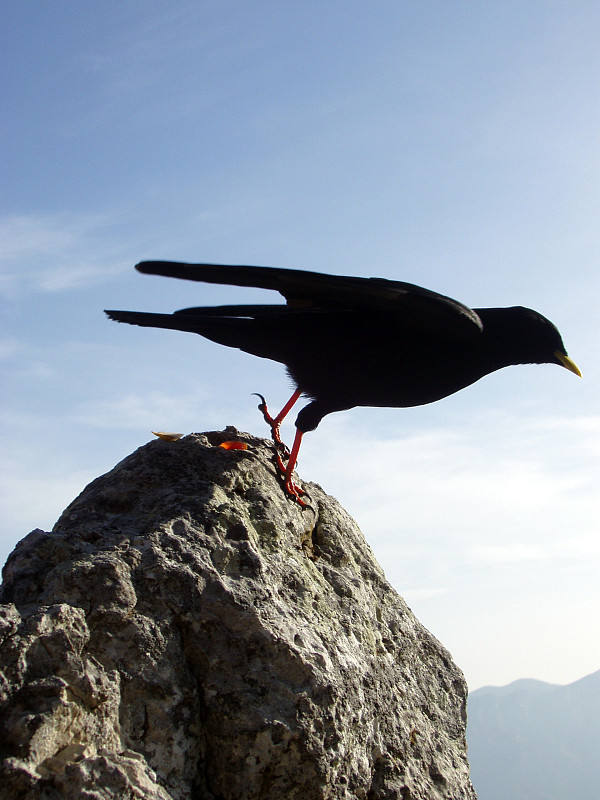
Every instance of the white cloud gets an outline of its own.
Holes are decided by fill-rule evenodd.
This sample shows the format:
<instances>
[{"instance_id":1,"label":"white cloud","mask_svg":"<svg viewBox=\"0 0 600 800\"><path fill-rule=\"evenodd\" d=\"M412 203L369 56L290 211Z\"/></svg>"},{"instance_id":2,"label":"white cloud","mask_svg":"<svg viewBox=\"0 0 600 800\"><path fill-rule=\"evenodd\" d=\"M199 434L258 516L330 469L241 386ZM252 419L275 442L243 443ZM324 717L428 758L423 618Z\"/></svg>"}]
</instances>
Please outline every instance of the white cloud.
<instances>
[{"instance_id":1,"label":"white cloud","mask_svg":"<svg viewBox=\"0 0 600 800\"><path fill-rule=\"evenodd\" d=\"M172 426L183 425L195 416L195 410L200 406L205 394L199 389L196 393L189 393L184 397L177 397L168 392L152 391L145 394L129 394L107 399L90 401L81 405L72 417L80 424L96 428L115 429L138 429L142 426L149 431L167 423Z\"/></svg>"},{"instance_id":2,"label":"white cloud","mask_svg":"<svg viewBox=\"0 0 600 800\"><path fill-rule=\"evenodd\" d=\"M577 419L546 419L470 418L468 430L443 429L415 433L406 437L359 439L350 430L350 422L340 417L331 425L324 425L317 445L305 443L299 473L323 483L326 490L337 496L357 518L369 540L388 563L417 563L425 586L444 572L448 581L456 579L444 569L449 563L458 571L483 568L490 564L576 557L578 553L597 553L598 510L593 476L600 474L600 418L591 416Z\"/></svg>"},{"instance_id":3,"label":"white cloud","mask_svg":"<svg viewBox=\"0 0 600 800\"><path fill-rule=\"evenodd\" d=\"M7 261L60 252L72 247L73 242L92 221L89 216L75 223L74 215L12 215L0 219L0 259Z\"/></svg>"},{"instance_id":4,"label":"white cloud","mask_svg":"<svg viewBox=\"0 0 600 800\"><path fill-rule=\"evenodd\" d=\"M113 244L116 221L107 215L65 213L61 214L38 214L6 216L0 219L0 293L11 294L21 291L57 292L95 283L130 266L130 262L124 260L119 245Z\"/></svg>"},{"instance_id":5,"label":"white cloud","mask_svg":"<svg viewBox=\"0 0 600 800\"><path fill-rule=\"evenodd\" d=\"M17 542L36 527L50 530L64 509L95 476L91 468L85 469L75 463L78 459L72 457L66 446L61 452L60 441L69 442L69 431L64 429L50 432L44 426L43 421L24 414L15 414L12 419L3 413L2 422L5 433L2 466L0 473L1 524L0 529L0 564L3 564Z\"/></svg>"},{"instance_id":6,"label":"white cloud","mask_svg":"<svg viewBox=\"0 0 600 800\"><path fill-rule=\"evenodd\" d=\"M80 493L83 488L94 476L83 470L65 471L58 474L48 474L42 469L36 473L30 464L27 473L13 466L10 472L2 476L3 494L2 501L5 533L13 533L20 539L35 527L51 527L67 505Z\"/></svg>"},{"instance_id":7,"label":"white cloud","mask_svg":"<svg viewBox=\"0 0 600 800\"><path fill-rule=\"evenodd\" d=\"M544 548L535 546L513 543L508 545L489 545L482 547L475 547L470 549L469 554L471 559L480 563L498 564L505 563L513 563L523 561L539 561L548 557L548 552Z\"/></svg>"},{"instance_id":8,"label":"white cloud","mask_svg":"<svg viewBox=\"0 0 600 800\"><path fill-rule=\"evenodd\" d=\"M10 360L16 356L20 349L20 344L16 338L6 338L0 341L0 359L5 360Z\"/></svg>"}]
</instances>

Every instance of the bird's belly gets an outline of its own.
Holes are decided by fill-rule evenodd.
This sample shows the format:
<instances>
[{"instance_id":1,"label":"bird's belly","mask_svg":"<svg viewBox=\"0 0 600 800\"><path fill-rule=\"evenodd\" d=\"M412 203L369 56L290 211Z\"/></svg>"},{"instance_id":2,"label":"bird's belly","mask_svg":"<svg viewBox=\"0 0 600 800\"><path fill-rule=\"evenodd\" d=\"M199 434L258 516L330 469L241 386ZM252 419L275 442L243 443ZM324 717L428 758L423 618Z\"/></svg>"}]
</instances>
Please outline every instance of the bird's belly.
<instances>
[{"instance_id":1,"label":"bird's belly","mask_svg":"<svg viewBox=\"0 0 600 800\"><path fill-rule=\"evenodd\" d=\"M365 354L358 351L350 352L339 349L326 358L322 350L311 360L305 352L302 362L288 365L288 371L299 387L307 394L339 410L360 406L383 407L408 407L428 404L448 396L475 382L486 373L477 367L476 360L464 358L464 349L461 360L457 360L450 348L425 349L422 345L420 353L410 352L395 354L389 351Z\"/></svg>"}]
</instances>

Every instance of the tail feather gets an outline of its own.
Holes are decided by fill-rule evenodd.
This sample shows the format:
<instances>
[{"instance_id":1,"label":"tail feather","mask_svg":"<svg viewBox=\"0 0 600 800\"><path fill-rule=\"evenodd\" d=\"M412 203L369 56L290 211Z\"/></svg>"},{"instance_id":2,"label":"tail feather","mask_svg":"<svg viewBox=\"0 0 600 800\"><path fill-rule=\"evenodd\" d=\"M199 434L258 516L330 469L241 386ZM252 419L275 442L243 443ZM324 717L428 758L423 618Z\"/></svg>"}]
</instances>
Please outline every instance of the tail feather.
<instances>
[{"instance_id":1,"label":"tail feather","mask_svg":"<svg viewBox=\"0 0 600 800\"><path fill-rule=\"evenodd\" d=\"M113 310L104 311L111 320L142 326L177 330L195 333L219 344L239 349L252 354L285 363L285 354L279 339L270 328L266 329L264 324L260 320L230 316L216 316L180 313L166 314ZM263 318L266 322L270 314Z\"/></svg>"},{"instance_id":2,"label":"tail feather","mask_svg":"<svg viewBox=\"0 0 600 800\"><path fill-rule=\"evenodd\" d=\"M198 327L199 322L198 318L186 319L185 315L176 317L171 314L152 313L114 310L105 310L105 312L111 320L146 327L153 327L195 332L199 332Z\"/></svg>"}]
</instances>

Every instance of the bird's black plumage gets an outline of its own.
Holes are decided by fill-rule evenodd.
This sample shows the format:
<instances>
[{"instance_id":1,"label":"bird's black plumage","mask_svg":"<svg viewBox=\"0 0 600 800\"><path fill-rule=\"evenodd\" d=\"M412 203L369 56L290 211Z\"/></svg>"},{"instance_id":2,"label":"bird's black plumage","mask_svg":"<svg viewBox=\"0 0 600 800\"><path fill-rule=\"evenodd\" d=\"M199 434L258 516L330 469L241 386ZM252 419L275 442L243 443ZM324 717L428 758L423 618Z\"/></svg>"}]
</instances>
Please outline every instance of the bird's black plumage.
<instances>
[{"instance_id":1,"label":"bird's black plumage","mask_svg":"<svg viewBox=\"0 0 600 800\"><path fill-rule=\"evenodd\" d=\"M255 305L188 308L169 314L117 311L106 311L111 319L132 324L194 332L216 342L285 364L299 391L312 400L297 416L296 426L300 434L315 429L325 414L358 406L408 407L430 403L464 388L489 373L506 366L529 363L555 363L580 373L568 356L557 328L541 314L523 307L471 309L457 301L411 284L376 278L345 277L298 270L247 266L229 266L152 261L136 265L140 272L204 282L276 289L287 301L285 305Z\"/></svg>"}]
</instances>

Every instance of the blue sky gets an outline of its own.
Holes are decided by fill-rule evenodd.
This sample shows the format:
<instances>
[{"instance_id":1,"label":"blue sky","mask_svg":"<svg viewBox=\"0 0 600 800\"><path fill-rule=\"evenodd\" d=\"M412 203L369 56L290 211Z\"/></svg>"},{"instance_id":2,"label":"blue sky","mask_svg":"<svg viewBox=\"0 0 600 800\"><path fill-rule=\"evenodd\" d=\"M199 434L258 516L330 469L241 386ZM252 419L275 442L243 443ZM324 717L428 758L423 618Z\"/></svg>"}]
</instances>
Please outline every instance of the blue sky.
<instances>
[{"instance_id":1,"label":"blue sky","mask_svg":"<svg viewBox=\"0 0 600 800\"><path fill-rule=\"evenodd\" d=\"M150 438L150 429L189 431L236 427L267 435L250 392L263 391L274 408L288 399L290 384L281 367L185 334L110 324L102 308L169 311L186 305L266 300L264 292L138 276L132 266L142 258L247 263L408 280L475 306L528 305L555 321L585 380L550 365L507 369L438 404L410 410L360 409L329 417L304 441L298 473L318 482L354 515L394 586L465 671L471 688L528 677L566 684L600 667L598 493L600 459L598 279L600 190L600 12L596 2L264 2L12 2L1 4L3 74L0 222L0 271L3 449L0 559L33 527L50 528L65 505L89 482Z\"/></svg>"}]
</instances>

